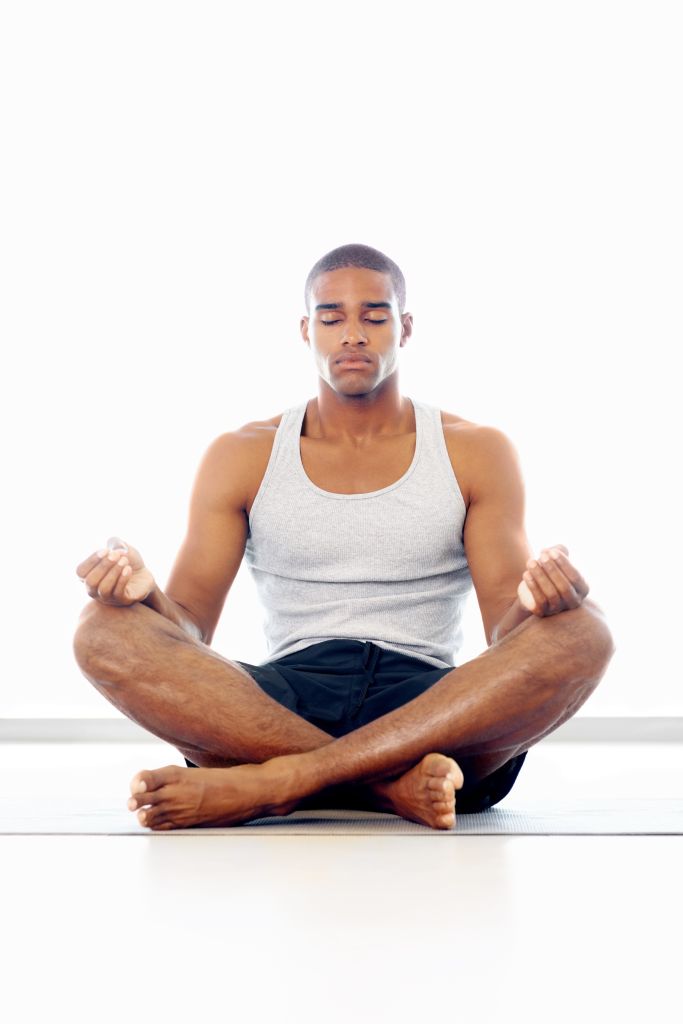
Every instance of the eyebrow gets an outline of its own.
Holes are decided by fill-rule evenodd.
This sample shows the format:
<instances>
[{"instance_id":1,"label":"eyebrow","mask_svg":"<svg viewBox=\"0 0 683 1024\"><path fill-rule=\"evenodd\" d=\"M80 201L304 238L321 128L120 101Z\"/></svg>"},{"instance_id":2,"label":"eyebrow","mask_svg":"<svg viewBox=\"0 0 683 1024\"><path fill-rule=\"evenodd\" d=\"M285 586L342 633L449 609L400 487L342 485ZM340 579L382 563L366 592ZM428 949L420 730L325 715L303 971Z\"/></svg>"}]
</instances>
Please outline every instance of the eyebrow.
<instances>
[{"instance_id":1,"label":"eyebrow","mask_svg":"<svg viewBox=\"0 0 683 1024\"><path fill-rule=\"evenodd\" d=\"M391 303L385 301L379 302L373 302L367 301L361 303L361 306L369 308L386 308L391 309ZM315 306L315 310L326 309L339 309L343 308L344 303L329 303L325 304L320 304Z\"/></svg>"}]
</instances>

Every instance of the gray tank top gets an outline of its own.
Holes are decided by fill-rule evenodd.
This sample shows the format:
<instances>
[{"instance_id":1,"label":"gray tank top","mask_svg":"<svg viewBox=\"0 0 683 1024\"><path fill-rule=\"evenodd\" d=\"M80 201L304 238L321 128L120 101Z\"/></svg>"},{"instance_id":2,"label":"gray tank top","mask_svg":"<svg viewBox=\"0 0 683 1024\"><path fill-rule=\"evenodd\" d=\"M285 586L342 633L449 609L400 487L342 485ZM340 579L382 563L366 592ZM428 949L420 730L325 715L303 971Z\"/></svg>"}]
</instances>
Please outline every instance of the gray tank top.
<instances>
[{"instance_id":1,"label":"gray tank top","mask_svg":"<svg viewBox=\"0 0 683 1024\"><path fill-rule=\"evenodd\" d=\"M251 509L245 555L264 613L263 626L270 654L261 665L325 640L346 638L374 642L377 646L419 659L437 667L452 667L462 642L461 619L466 597L473 586L462 538L466 506L449 459L438 408L410 398L416 415L416 447L412 463L400 480L379 490L355 494L338 494L321 489L308 478L300 456L300 434L308 402L286 409L277 428L267 468Z\"/></svg>"}]
</instances>

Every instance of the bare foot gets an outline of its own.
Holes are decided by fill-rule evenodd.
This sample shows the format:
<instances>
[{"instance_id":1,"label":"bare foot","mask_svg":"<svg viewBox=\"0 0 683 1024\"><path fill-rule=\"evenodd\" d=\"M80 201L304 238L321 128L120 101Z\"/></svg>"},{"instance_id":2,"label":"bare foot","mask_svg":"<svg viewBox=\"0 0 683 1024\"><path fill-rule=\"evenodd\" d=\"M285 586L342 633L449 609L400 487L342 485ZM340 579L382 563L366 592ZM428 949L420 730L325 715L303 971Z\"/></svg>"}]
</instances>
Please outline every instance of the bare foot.
<instances>
[{"instance_id":1,"label":"bare foot","mask_svg":"<svg viewBox=\"0 0 683 1024\"><path fill-rule=\"evenodd\" d=\"M266 764L250 764L224 768L182 768L176 765L138 772L131 781L131 797L128 802L128 808L133 811L138 810L138 821L153 830L166 830L176 828L188 828L196 825L221 827L271 815L287 815L298 806L299 800L280 802L272 771Z\"/></svg>"},{"instance_id":2,"label":"bare foot","mask_svg":"<svg viewBox=\"0 0 683 1024\"><path fill-rule=\"evenodd\" d=\"M464 776L458 764L451 758L439 753L429 753L416 765L397 779L387 782L374 782L371 787L377 798L378 807L410 820L433 828L450 829L455 825L455 790L461 788L464 783Z\"/></svg>"}]
</instances>

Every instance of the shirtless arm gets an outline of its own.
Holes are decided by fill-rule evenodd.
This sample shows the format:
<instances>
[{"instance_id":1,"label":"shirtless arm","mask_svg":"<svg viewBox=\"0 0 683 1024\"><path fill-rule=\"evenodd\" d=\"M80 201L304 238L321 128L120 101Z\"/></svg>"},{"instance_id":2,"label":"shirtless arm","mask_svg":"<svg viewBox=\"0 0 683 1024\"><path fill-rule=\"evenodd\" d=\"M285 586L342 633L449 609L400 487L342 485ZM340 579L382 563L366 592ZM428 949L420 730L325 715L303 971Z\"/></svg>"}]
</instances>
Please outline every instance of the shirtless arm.
<instances>
[{"instance_id":1,"label":"shirtless arm","mask_svg":"<svg viewBox=\"0 0 683 1024\"><path fill-rule=\"evenodd\" d=\"M474 425L468 429L471 452L469 462L474 468L471 478L470 500L463 532L464 545L482 617L487 643L492 644L533 613L520 604L517 594L531 551L524 524L524 486L518 457L515 448L503 432L492 427Z\"/></svg>"},{"instance_id":2,"label":"shirtless arm","mask_svg":"<svg viewBox=\"0 0 683 1024\"><path fill-rule=\"evenodd\" d=\"M468 462L472 466L470 500L463 533L465 549L480 607L488 645L498 641L532 614L543 617L574 609L583 603L603 617L602 609L587 597L590 587L569 559L567 547L560 544L542 550L539 560L532 558L524 526L524 487L516 449L499 429L471 425L467 442L469 446Z\"/></svg>"},{"instance_id":3,"label":"shirtless arm","mask_svg":"<svg viewBox=\"0 0 683 1024\"><path fill-rule=\"evenodd\" d=\"M210 644L228 593L242 561L248 534L248 521L246 510L247 477L246 472L246 427L242 430L223 434L212 442L203 457L196 475L190 502L189 516L186 536L174 563L166 588L166 597L188 612L201 634L201 641Z\"/></svg>"}]
</instances>

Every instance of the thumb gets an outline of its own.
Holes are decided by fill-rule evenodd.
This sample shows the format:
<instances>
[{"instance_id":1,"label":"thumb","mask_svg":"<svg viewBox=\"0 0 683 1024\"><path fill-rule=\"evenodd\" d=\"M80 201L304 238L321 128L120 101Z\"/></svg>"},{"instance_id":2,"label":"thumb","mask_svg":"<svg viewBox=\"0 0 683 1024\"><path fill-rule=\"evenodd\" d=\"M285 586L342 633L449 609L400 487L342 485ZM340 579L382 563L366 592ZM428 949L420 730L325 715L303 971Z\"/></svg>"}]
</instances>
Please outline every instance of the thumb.
<instances>
[{"instance_id":1,"label":"thumb","mask_svg":"<svg viewBox=\"0 0 683 1024\"><path fill-rule=\"evenodd\" d=\"M128 548L124 541L122 541L118 536L111 536L107 541L107 547L113 550L120 550L126 552L128 551Z\"/></svg>"}]
</instances>

